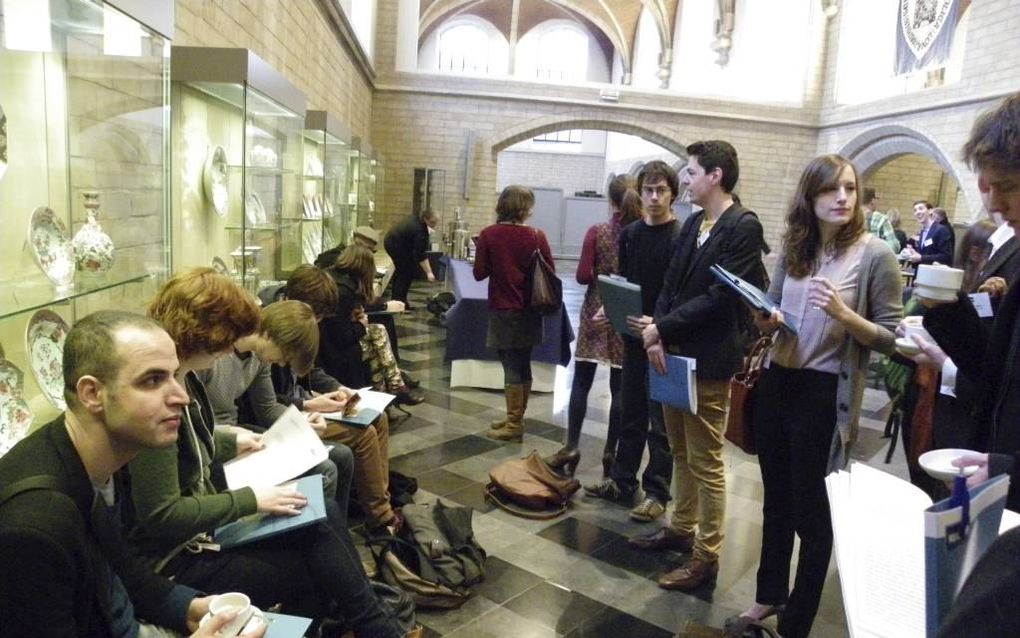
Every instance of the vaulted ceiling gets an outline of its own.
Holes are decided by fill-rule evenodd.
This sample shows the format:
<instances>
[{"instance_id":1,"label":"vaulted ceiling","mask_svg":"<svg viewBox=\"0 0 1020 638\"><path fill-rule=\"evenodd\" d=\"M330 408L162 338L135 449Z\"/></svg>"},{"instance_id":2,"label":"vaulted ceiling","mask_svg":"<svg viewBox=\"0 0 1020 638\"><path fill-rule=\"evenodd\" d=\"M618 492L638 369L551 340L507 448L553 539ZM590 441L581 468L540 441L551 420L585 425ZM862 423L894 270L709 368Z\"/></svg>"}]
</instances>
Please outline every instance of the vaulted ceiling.
<instances>
[{"instance_id":1,"label":"vaulted ceiling","mask_svg":"<svg viewBox=\"0 0 1020 638\"><path fill-rule=\"evenodd\" d=\"M462 15L473 15L489 21L511 42L517 41L532 28L550 19L566 19L576 22L588 30L598 41L606 57L608 65L612 65L614 50L619 52L625 73L630 73L639 21L643 7L647 8L656 22L663 50L671 48L676 17L681 0L420 0L419 44L436 28L451 18Z\"/></svg>"}]
</instances>

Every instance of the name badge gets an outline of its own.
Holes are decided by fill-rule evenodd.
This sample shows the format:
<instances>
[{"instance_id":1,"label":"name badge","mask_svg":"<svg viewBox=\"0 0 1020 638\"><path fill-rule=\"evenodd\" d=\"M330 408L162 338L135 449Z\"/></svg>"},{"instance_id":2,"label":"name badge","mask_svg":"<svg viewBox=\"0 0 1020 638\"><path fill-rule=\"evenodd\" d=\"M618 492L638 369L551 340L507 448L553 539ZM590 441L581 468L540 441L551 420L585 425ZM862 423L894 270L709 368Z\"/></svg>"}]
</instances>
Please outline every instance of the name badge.
<instances>
[{"instance_id":1,"label":"name badge","mask_svg":"<svg viewBox=\"0 0 1020 638\"><path fill-rule=\"evenodd\" d=\"M970 294L969 297L979 317L984 318L989 318L994 316L994 314L989 294L985 292Z\"/></svg>"},{"instance_id":2,"label":"name badge","mask_svg":"<svg viewBox=\"0 0 1020 638\"><path fill-rule=\"evenodd\" d=\"M924 241L923 246L927 247L928 246L932 245L933 241L933 239L929 238Z\"/></svg>"}]
</instances>

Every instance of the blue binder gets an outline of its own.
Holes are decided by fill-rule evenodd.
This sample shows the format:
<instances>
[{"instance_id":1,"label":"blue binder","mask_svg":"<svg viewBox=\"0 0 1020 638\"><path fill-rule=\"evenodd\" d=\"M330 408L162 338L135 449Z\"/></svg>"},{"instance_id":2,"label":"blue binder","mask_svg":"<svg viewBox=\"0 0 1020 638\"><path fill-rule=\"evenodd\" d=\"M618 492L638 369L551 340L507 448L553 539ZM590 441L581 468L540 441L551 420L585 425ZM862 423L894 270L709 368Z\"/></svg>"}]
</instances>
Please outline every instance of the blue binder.
<instances>
[{"instance_id":1,"label":"blue binder","mask_svg":"<svg viewBox=\"0 0 1020 638\"><path fill-rule=\"evenodd\" d=\"M693 414L697 414L696 359L672 355L666 355L666 362L667 369L665 375L661 374L650 363L648 367L648 374L649 394L651 399Z\"/></svg>"},{"instance_id":2,"label":"blue binder","mask_svg":"<svg viewBox=\"0 0 1020 638\"><path fill-rule=\"evenodd\" d=\"M322 521L326 518L323 490L323 476L318 474L297 478L296 490L307 498L307 503L297 516L271 516L259 513L248 516L216 529L213 535L214 540L223 550L260 540Z\"/></svg>"}]
</instances>

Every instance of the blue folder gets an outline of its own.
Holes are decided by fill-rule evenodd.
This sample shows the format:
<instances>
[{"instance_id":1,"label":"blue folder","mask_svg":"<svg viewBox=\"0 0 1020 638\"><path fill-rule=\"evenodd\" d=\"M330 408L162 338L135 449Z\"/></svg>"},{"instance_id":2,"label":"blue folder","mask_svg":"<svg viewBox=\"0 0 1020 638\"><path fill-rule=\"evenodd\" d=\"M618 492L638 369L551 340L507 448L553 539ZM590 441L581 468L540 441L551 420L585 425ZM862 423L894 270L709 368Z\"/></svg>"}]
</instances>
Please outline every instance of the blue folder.
<instances>
[{"instance_id":1,"label":"blue folder","mask_svg":"<svg viewBox=\"0 0 1020 638\"><path fill-rule=\"evenodd\" d=\"M223 550L275 536L279 534L313 524L326 518L323 490L323 476L318 474L297 478L296 490L307 498L307 503L297 516L272 516L260 513L245 517L216 529L213 535L214 540Z\"/></svg>"},{"instance_id":2,"label":"blue folder","mask_svg":"<svg viewBox=\"0 0 1020 638\"><path fill-rule=\"evenodd\" d=\"M268 625L265 638L302 638L305 634L312 622L309 618L267 612L262 615L264 620Z\"/></svg>"},{"instance_id":3,"label":"blue folder","mask_svg":"<svg viewBox=\"0 0 1020 638\"><path fill-rule=\"evenodd\" d=\"M648 365L648 374L649 394L651 399L670 406L693 414L697 414L696 359L672 355L666 355L666 362L667 369L665 375L659 373L652 364Z\"/></svg>"}]
</instances>

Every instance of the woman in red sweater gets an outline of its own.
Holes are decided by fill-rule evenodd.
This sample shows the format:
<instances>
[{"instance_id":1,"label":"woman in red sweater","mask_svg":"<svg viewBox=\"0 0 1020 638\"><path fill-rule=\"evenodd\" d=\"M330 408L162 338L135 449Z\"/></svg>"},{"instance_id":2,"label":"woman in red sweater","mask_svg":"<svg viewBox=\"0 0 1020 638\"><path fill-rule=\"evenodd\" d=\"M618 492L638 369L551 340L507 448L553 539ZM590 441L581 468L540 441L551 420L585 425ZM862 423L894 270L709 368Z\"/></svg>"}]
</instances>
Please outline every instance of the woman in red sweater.
<instances>
[{"instance_id":1,"label":"woman in red sweater","mask_svg":"<svg viewBox=\"0 0 1020 638\"><path fill-rule=\"evenodd\" d=\"M523 419L532 382L531 363L531 349L542 342L542 317L530 308L530 272L534 251L538 248L551 266L553 262L547 239L541 231L524 225L536 202L532 191L524 186L512 185L505 188L500 195L496 207L497 223L484 228L479 235L473 275L479 281L489 276L488 301L489 315L486 345L497 350L503 368L507 414L505 419L494 423L488 437L499 440L521 442L523 437Z\"/></svg>"}]
</instances>

